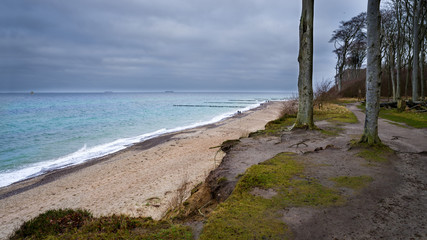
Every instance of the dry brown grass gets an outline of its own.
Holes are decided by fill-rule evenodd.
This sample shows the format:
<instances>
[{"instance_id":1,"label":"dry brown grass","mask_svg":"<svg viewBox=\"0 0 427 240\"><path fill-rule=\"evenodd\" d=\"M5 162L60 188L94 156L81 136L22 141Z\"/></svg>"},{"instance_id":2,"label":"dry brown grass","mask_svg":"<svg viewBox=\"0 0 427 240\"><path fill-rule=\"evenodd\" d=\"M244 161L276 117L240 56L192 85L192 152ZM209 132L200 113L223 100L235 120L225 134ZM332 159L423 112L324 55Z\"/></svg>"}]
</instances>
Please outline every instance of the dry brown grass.
<instances>
[{"instance_id":1,"label":"dry brown grass","mask_svg":"<svg viewBox=\"0 0 427 240\"><path fill-rule=\"evenodd\" d=\"M283 108L280 114L281 116L290 115L296 115L298 111L298 101L297 99L293 99L291 100L290 100L283 102Z\"/></svg>"},{"instance_id":2,"label":"dry brown grass","mask_svg":"<svg viewBox=\"0 0 427 240\"><path fill-rule=\"evenodd\" d=\"M189 188L190 184L188 174L185 174L182 179L180 184L176 191L175 190L174 195L172 198L169 203L169 209L173 210L181 206L182 204L188 196L189 194Z\"/></svg>"}]
</instances>

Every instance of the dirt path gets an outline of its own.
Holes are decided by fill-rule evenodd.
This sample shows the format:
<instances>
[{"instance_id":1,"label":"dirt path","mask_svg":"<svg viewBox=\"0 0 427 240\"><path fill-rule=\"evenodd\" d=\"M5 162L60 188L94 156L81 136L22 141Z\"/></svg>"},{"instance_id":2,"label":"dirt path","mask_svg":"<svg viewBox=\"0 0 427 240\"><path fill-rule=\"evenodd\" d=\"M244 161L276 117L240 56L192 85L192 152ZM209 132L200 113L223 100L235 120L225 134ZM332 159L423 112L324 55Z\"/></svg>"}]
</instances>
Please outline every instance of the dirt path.
<instances>
[{"instance_id":1,"label":"dirt path","mask_svg":"<svg viewBox=\"0 0 427 240\"><path fill-rule=\"evenodd\" d=\"M309 213L300 217L301 221L293 226L296 239L381 239L427 239L427 154L427 133L426 129L404 128L391 124L386 120L379 119L379 135L382 141L396 151L395 157L391 157L388 163L380 164L374 167L365 165L363 160L357 158L350 150L345 155L341 152L333 155L340 158L339 162L345 161L345 166L336 166L334 170L340 175L368 175L374 177L374 182L360 194L350 193L348 204L342 207L319 210L302 210ZM344 125L346 136L356 136L361 134L363 129L364 114L353 104L348 107L358 117L359 123ZM325 163L334 162L326 151L315 155L316 160L309 156L311 161ZM325 179L325 172L313 169L314 175L320 179Z\"/></svg>"},{"instance_id":2,"label":"dirt path","mask_svg":"<svg viewBox=\"0 0 427 240\"><path fill-rule=\"evenodd\" d=\"M337 189L347 198L347 202L344 206L323 208L307 207L290 207L283 210L283 221L292 229L294 239L427 239L427 129L404 128L391 124L386 120L379 119L379 134L382 141L394 150L396 154L390 154L386 162L370 162L357 155L362 149L351 148L349 142L353 139L359 139L363 131L364 114L353 104L347 107L357 115L359 123L353 124L338 124L325 121L316 122L317 127L327 130L339 129L339 134L335 136L330 136L323 134L319 131L301 131L283 132L281 137L276 136L248 138L241 139L239 143L230 150L219 167L208 177L207 182L213 187L216 200L222 201L230 195L236 184L240 175L249 167L264 161L281 152L294 152L299 154L298 158L306 164L306 176L318 181L323 185L330 187L335 187L335 183L330 180L331 177L344 176L369 176L374 179L367 187L360 191L342 187ZM225 181L217 181L220 179L228 179Z\"/></svg>"}]
</instances>

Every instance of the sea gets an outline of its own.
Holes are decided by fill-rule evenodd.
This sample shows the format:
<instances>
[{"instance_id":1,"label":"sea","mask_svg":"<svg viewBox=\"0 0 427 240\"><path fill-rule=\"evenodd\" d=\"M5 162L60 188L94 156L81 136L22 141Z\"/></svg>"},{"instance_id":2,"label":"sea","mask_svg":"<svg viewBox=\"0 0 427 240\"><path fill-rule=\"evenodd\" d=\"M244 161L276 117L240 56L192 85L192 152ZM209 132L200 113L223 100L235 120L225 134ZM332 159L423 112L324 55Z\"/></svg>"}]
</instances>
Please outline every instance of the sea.
<instances>
[{"instance_id":1,"label":"sea","mask_svg":"<svg viewBox=\"0 0 427 240\"><path fill-rule=\"evenodd\" d=\"M143 141L168 133L217 122L234 115L239 111L243 112L254 108L267 101L285 100L293 94L289 92L239 93L196 93L172 92L168 91L156 93L117 93L113 92L95 93L7 93L0 94L0 187L2 187L55 170L82 163L91 159L114 153L134 144Z\"/></svg>"}]
</instances>

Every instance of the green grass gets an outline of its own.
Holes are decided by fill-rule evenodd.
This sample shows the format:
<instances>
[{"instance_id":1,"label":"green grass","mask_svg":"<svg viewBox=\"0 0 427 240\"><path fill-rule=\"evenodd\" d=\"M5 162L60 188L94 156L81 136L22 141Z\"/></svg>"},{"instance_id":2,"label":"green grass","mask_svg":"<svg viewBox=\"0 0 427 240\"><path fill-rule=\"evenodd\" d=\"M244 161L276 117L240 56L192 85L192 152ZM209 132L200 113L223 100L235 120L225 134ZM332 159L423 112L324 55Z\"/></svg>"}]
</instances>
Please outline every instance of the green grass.
<instances>
[{"instance_id":1,"label":"green grass","mask_svg":"<svg viewBox=\"0 0 427 240\"><path fill-rule=\"evenodd\" d=\"M269 135L274 135L283 131L287 129L295 123L296 119L296 115L291 115L285 114L285 115L276 120L271 121L266 124L264 130L260 130L249 134L249 137L253 137Z\"/></svg>"},{"instance_id":2,"label":"green grass","mask_svg":"<svg viewBox=\"0 0 427 240\"><path fill-rule=\"evenodd\" d=\"M303 174L304 169L304 165L295 159L297 155L290 153L282 153L277 155L273 158L254 166L250 167L240 179L232 194L225 202L221 203L215 211L210 216L204 228L200 239L285 239L291 237L290 231L284 222L280 220L281 214L279 211L287 207L298 206L327 206L343 204L345 200L336 190L325 187L314 180L306 178ZM254 188L267 189L272 189L278 194L269 199L259 196L254 196L251 192Z\"/></svg>"},{"instance_id":3,"label":"green grass","mask_svg":"<svg viewBox=\"0 0 427 240\"><path fill-rule=\"evenodd\" d=\"M373 178L369 176L355 176L351 177L347 176L342 176L338 177L330 178L330 180L335 182L336 183L336 187L343 187L350 188L354 190L360 190L365 187L374 180L373 179Z\"/></svg>"},{"instance_id":4,"label":"green grass","mask_svg":"<svg viewBox=\"0 0 427 240\"><path fill-rule=\"evenodd\" d=\"M344 106L337 105L337 104L328 103L323 105L321 109L315 108L314 111L314 120L317 121L326 120L333 123L341 122L342 123L357 123L358 121L356 116L349 110Z\"/></svg>"},{"instance_id":5,"label":"green grass","mask_svg":"<svg viewBox=\"0 0 427 240\"><path fill-rule=\"evenodd\" d=\"M416 112L411 110L400 112L396 110L398 109L389 109L381 108L379 113L379 117L385 119L396 122L401 123L403 123L409 126L416 128L427 128L427 112ZM365 105L359 104L358 108L365 112ZM390 122L392 124L396 125L400 127L405 127L405 126L398 124Z\"/></svg>"},{"instance_id":6,"label":"green grass","mask_svg":"<svg viewBox=\"0 0 427 240\"><path fill-rule=\"evenodd\" d=\"M165 221L155 221L150 218L134 218L122 215L115 215L107 217L93 218L89 211L65 209L66 210L51 210L44 213L31 220L24 223L10 239L192 239L192 234L189 227L178 225L174 225Z\"/></svg>"},{"instance_id":7,"label":"green grass","mask_svg":"<svg viewBox=\"0 0 427 240\"><path fill-rule=\"evenodd\" d=\"M380 162L378 163L384 162L388 162L388 158L393 152L394 151L387 146L382 144L378 145L370 146L366 144L357 143L353 145L363 148L362 149L359 153L355 155L361 157L369 161L370 162Z\"/></svg>"},{"instance_id":8,"label":"green grass","mask_svg":"<svg viewBox=\"0 0 427 240\"><path fill-rule=\"evenodd\" d=\"M417 128L427 128L427 112L419 113L413 111L409 111L399 112L397 110L393 109L382 109L381 108L379 117L396 122L404 123L412 127Z\"/></svg>"},{"instance_id":9,"label":"green grass","mask_svg":"<svg viewBox=\"0 0 427 240\"><path fill-rule=\"evenodd\" d=\"M321 133L326 135L329 136L337 136L342 132L344 131L344 128L338 127L327 127L320 130Z\"/></svg>"},{"instance_id":10,"label":"green grass","mask_svg":"<svg viewBox=\"0 0 427 240\"><path fill-rule=\"evenodd\" d=\"M314 120L317 121L326 120L333 123L357 123L358 121L356 116L349 110L344 106L332 103L324 103L321 108L314 108ZM296 115L285 114L285 115L278 119L267 123L264 130L260 130L249 134L249 137L254 137L270 135L276 135L281 132L286 130L294 124L296 120ZM331 131L326 130L322 132L327 135L338 135L340 129L335 129ZM348 100L348 102L352 102L354 100ZM346 102L343 99L342 102Z\"/></svg>"},{"instance_id":11,"label":"green grass","mask_svg":"<svg viewBox=\"0 0 427 240\"><path fill-rule=\"evenodd\" d=\"M358 104L357 107L358 108L363 112L367 111L366 110L366 104Z\"/></svg>"},{"instance_id":12,"label":"green grass","mask_svg":"<svg viewBox=\"0 0 427 240\"><path fill-rule=\"evenodd\" d=\"M335 99L331 101L332 103L340 105L345 105L347 104L359 102L360 101L356 98L337 98L339 99Z\"/></svg>"}]
</instances>

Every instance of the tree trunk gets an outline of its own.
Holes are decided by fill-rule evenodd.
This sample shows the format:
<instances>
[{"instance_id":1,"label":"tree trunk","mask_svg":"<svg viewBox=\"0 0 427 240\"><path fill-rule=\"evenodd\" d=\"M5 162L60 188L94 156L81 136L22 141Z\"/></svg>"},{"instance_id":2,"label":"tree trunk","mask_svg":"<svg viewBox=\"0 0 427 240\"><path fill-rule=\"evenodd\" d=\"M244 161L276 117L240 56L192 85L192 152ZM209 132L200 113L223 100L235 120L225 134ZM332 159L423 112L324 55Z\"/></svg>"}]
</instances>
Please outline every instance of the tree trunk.
<instances>
[{"instance_id":1,"label":"tree trunk","mask_svg":"<svg viewBox=\"0 0 427 240\"><path fill-rule=\"evenodd\" d=\"M418 91L419 93L418 82L419 60L420 47L419 32L419 23L420 15L422 4L422 0L416 1L418 0L414 0L414 7L413 30L413 60L412 65L413 63L412 72L412 100L417 102L419 98Z\"/></svg>"},{"instance_id":2,"label":"tree trunk","mask_svg":"<svg viewBox=\"0 0 427 240\"><path fill-rule=\"evenodd\" d=\"M380 5L380 0L368 0L367 15L367 60L366 93L366 111L364 131L360 142L370 144L368 145L380 144L381 141L378 135L378 120L380 101L381 71L381 53L380 49L381 47L380 42L381 18L379 9Z\"/></svg>"},{"instance_id":3,"label":"tree trunk","mask_svg":"<svg viewBox=\"0 0 427 240\"><path fill-rule=\"evenodd\" d=\"M293 128L307 128L311 129L315 128L313 118L313 91L312 84L313 62L313 27L314 5L314 0L302 0L302 10L299 29L299 36L300 40L298 61L299 63L298 91L299 91L299 102L297 118Z\"/></svg>"},{"instance_id":4,"label":"tree trunk","mask_svg":"<svg viewBox=\"0 0 427 240\"><path fill-rule=\"evenodd\" d=\"M343 73L346 60L347 50L348 47L346 42L343 48L342 58L343 56L343 58L341 63L339 67L338 84L338 92L341 92L342 89Z\"/></svg>"},{"instance_id":5,"label":"tree trunk","mask_svg":"<svg viewBox=\"0 0 427 240\"><path fill-rule=\"evenodd\" d=\"M397 52L396 73L396 99L401 99L401 95L400 84L401 80L400 79L400 74L402 59L401 54L402 56L402 42L401 37L402 39L401 32L401 16L402 18L401 12L401 8L400 1L396 1L395 6L395 11L397 22L397 35L396 46Z\"/></svg>"},{"instance_id":6,"label":"tree trunk","mask_svg":"<svg viewBox=\"0 0 427 240\"><path fill-rule=\"evenodd\" d=\"M406 75L405 90L405 99L408 99L408 90L410 75L412 63L412 57L410 56L409 55L408 60Z\"/></svg>"},{"instance_id":7,"label":"tree trunk","mask_svg":"<svg viewBox=\"0 0 427 240\"><path fill-rule=\"evenodd\" d=\"M420 54L421 52L420 61L420 80L421 86L420 84L421 92L421 100L424 101L425 97L424 72L425 51L425 41L426 27L424 24L423 26L424 20L422 20L421 25L422 27L421 32L421 36L420 47L421 45Z\"/></svg>"},{"instance_id":8,"label":"tree trunk","mask_svg":"<svg viewBox=\"0 0 427 240\"><path fill-rule=\"evenodd\" d=\"M401 56L400 49L398 49L397 57L396 70L396 98L397 100L401 99L401 92L400 85L401 79L400 81L401 75L400 77L401 71Z\"/></svg>"},{"instance_id":9,"label":"tree trunk","mask_svg":"<svg viewBox=\"0 0 427 240\"><path fill-rule=\"evenodd\" d=\"M390 75L392 87L392 93L393 101L397 101L396 94L396 90L395 85L396 87L394 71L395 59L394 48L393 50L391 45L390 47L389 53L390 61L389 59L390 67Z\"/></svg>"},{"instance_id":10,"label":"tree trunk","mask_svg":"<svg viewBox=\"0 0 427 240\"><path fill-rule=\"evenodd\" d=\"M425 97L425 93L424 88L425 90L424 79L424 65L425 53L425 49L424 51L425 46L423 46L422 49L421 53L420 66L420 78L421 86L420 84L421 92L421 100L424 101Z\"/></svg>"},{"instance_id":11,"label":"tree trunk","mask_svg":"<svg viewBox=\"0 0 427 240\"><path fill-rule=\"evenodd\" d=\"M338 83L338 92L341 92L342 88L343 71L343 67L344 67L342 64L339 68Z\"/></svg>"}]
</instances>

